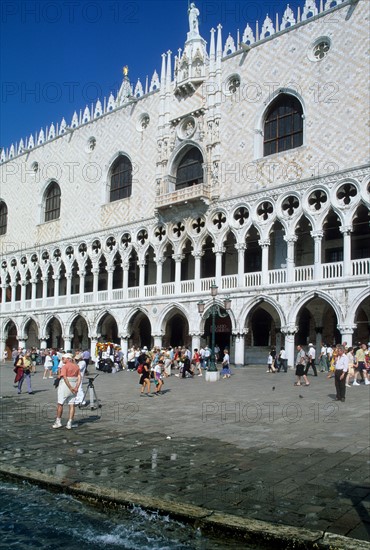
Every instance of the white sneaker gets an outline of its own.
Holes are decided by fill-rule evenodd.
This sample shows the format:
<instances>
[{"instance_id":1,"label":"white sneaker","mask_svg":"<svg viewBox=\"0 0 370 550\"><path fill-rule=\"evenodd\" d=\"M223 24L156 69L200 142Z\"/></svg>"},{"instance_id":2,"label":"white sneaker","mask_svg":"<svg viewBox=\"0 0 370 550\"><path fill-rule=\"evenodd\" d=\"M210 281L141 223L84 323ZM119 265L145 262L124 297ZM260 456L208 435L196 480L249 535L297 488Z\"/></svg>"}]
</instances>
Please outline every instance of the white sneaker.
<instances>
[{"instance_id":1,"label":"white sneaker","mask_svg":"<svg viewBox=\"0 0 370 550\"><path fill-rule=\"evenodd\" d=\"M73 425L72 427L72 421L70 420L69 419L66 425L66 429L70 429L68 430L72 429Z\"/></svg>"},{"instance_id":2,"label":"white sneaker","mask_svg":"<svg viewBox=\"0 0 370 550\"><path fill-rule=\"evenodd\" d=\"M365 379L365 385L369 385L370 383L370 381L367 379Z\"/></svg>"},{"instance_id":3,"label":"white sneaker","mask_svg":"<svg viewBox=\"0 0 370 550\"><path fill-rule=\"evenodd\" d=\"M355 386L359 386L360 384L356 381L354 381L352 385Z\"/></svg>"},{"instance_id":4,"label":"white sneaker","mask_svg":"<svg viewBox=\"0 0 370 550\"><path fill-rule=\"evenodd\" d=\"M346 384L346 387L351 387L351 385L350 384Z\"/></svg>"},{"instance_id":5,"label":"white sneaker","mask_svg":"<svg viewBox=\"0 0 370 550\"><path fill-rule=\"evenodd\" d=\"M62 427L61 420L57 418L53 425L52 424L52 428L57 429L55 428L60 428Z\"/></svg>"}]
</instances>

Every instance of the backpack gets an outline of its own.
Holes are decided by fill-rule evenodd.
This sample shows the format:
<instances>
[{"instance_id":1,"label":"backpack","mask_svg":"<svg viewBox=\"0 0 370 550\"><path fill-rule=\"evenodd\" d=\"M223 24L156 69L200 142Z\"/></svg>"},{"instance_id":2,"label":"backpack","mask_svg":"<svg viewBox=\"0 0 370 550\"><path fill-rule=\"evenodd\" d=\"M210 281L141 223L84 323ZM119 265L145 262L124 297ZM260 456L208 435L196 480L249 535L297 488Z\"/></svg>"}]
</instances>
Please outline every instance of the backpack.
<instances>
[{"instance_id":1,"label":"backpack","mask_svg":"<svg viewBox=\"0 0 370 550\"><path fill-rule=\"evenodd\" d=\"M137 369L138 374L142 374L144 369L143 370L143 365L139 365Z\"/></svg>"}]
</instances>

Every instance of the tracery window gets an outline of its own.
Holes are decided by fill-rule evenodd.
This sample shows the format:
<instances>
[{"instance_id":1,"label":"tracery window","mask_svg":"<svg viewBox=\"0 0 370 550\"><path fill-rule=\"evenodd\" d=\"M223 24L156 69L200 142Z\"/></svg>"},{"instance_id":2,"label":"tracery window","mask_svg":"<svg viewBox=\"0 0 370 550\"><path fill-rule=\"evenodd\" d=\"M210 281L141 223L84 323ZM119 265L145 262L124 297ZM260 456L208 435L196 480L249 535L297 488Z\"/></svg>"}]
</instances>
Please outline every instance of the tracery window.
<instances>
[{"instance_id":1,"label":"tracery window","mask_svg":"<svg viewBox=\"0 0 370 550\"><path fill-rule=\"evenodd\" d=\"M180 162L177 169L176 180L176 189L181 189L195 185L203 182L203 158L199 148L193 147L186 153Z\"/></svg>"},{"instance_id":2,"label":"tracery window","mask_svg":"<svg viewBox=\"0 0 370 550\"><path fill-rule=\"evenodd\" d=\"M61 191L59 185L55 182L51 182L47 189L45 196L45 222L51 221L59 218L60 216L61 195Z\"/></svg>"},{"instance_id":3,"label":"tracery window","mask_svg":"<svg viewBox=\"0 0 370 550\"><path fill-rule=\"evenodd\" d=\"M0 203L0 235L4 235L7 231L7 227L8 211L6 203L2 201Z\"/></svg>"},{"instance_id":4,"label":"tracery window","mask_svg":"<svg viewBox=\"0 0 370 550\"><path fill-rule=\"evenodd\" d=\"M130 160L124 155L120 155L113 164L111 172L110 185L110 202L119 200L130 197L132 193L132 165Z\"/></svg>"},{"instance_id":5,"label":"tracery window","mask_svg":"<svg viewBox=\"0 0 370 550\"><path fill-rule=\"evenodd\" d=\"M298 99L293 96L286 94L280 94L272 103L269 108L266 115L264 125L264 156L266 156L301 146L303 142L303 113L302 106Z\"/></svg>"}]
</instances>

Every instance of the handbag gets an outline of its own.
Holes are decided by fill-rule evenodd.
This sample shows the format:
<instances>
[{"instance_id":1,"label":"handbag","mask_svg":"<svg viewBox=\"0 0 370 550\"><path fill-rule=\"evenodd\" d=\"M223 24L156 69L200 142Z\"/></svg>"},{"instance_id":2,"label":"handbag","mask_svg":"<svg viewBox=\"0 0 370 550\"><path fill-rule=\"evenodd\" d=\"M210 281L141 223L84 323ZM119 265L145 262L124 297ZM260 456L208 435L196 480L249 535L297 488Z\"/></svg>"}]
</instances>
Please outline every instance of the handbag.
<instances>
[{"instance_id":1,"label":"handbag","mask_svg":"<svg viewBox=\"0 0 370 550\"><path fill-rule=\"evenodd\" d=\"M54 387L57 388L58 388L60 382L60 378L56 378L53 383Z\"/></svg>"}]
</instances>

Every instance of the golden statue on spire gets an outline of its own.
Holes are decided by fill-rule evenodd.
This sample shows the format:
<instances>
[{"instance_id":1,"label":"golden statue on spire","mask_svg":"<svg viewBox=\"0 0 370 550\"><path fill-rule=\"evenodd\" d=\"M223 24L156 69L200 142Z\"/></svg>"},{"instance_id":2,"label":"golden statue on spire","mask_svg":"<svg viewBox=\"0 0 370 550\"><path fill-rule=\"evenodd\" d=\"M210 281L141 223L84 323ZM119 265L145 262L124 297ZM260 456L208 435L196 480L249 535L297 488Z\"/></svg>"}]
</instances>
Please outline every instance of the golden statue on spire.
<instances>
[{"instance_id":1,"label":"golden statue on spire","mask_svg":"<svg viewBox=\"0 0 370 550\"><path fill-rule=\"evenodd\" d=\"M126 64L123 68L123 75L126 77L128 74L129 70L127 65Z\"/></svg>"}]
</instances>

